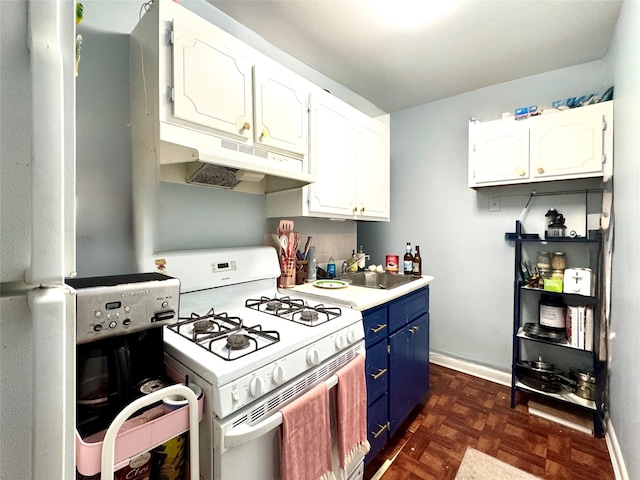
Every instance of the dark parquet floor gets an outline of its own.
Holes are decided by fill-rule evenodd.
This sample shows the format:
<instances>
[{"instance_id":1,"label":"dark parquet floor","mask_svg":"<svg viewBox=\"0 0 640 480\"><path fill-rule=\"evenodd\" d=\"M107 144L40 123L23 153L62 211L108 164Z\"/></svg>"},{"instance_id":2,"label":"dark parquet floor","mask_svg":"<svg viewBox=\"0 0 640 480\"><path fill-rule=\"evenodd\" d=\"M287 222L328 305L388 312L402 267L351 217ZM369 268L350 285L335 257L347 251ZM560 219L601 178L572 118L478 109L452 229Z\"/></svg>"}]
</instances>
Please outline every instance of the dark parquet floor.
<instances>
[{"instance_id":1,"label":"dark parquet floor","mask_svg":"<svg viewBox=\"0 0 640 480\"><path fill-rule=\"evenodd\" d=\"M616 480L604 438L597 438L528 413L526 394L518 392L516 409L510 409L510 388L436 365L431 364L430 377L430 390L424 406L417 408L383 450L367 466L364 479L370 479L387 459L396 458L380 480L453 480L468 446L542 478L552 480Z\"/></svg>"}]
</instances>

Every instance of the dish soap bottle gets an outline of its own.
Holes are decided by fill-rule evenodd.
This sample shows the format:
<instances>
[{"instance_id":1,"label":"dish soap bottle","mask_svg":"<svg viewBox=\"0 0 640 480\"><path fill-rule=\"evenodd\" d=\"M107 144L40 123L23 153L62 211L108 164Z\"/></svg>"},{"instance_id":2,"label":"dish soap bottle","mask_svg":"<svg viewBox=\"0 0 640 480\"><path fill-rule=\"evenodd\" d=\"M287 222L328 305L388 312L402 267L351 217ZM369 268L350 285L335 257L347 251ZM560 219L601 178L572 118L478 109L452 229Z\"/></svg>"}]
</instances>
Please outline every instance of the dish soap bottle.
<instances>
[{"instance_id":1,"label":"dish soap bottle","mask_svg":"<svg viewBox=\"0 0 640 480\"><path fill-rule=\"evenodd\" d=\"M352 272L357 272L358 270L358 265L357 256L354 248L352 251L351 263L349 267L349 271Z\"/></svg>"},{"instance_id":2,"label":"dish soap bottle","mask_svg":"<svg viewBox=\"0 0 640 480\"><path fill-rule=\"evenodd\" d=\"M332 256L331 256L327 264L327 272L332 278L336 276L336 265L334 260Z\"/></svg>"}]
</instances>

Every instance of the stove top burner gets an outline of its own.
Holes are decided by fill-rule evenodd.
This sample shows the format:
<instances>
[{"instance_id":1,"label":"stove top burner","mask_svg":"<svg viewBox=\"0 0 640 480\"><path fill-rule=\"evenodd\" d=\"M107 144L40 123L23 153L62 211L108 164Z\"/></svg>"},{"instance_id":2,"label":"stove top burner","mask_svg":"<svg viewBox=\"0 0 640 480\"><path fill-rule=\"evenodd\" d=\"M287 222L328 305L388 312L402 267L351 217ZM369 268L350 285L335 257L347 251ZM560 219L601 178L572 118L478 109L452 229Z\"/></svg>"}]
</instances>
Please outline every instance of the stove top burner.
<instances>
[{"instance_id":1,"label":"stove top burner","mask_svg":"<svg viewBox=\"0 0 640 480\"><path fill-rule=\"evenodd\" d=\"M260 325L245 327L241 318L237 317L231 317L226 313L217 314L212 307L204 316L193 313L188 317L180 317L178 323L168 326L169 329L208 351L225 360L234 360L281 341L278 331L264 331Z\"/></svg>"},{"instance_id":2,"label":"stove top burner","mask_svg":"<svg viewBox=\"0 0 640 480\"><path fill-rule=\"evenodd\" d=\"M317 312L313 310L305 310L300 313L300 319L306 322L311 322L318 319L318 312Z\"/></svg>"},{"instance_id":3,"label":"stove top burner","mask_svg":"<svg viewBox=\"0 0 640 480\"><path fill-rule=\"evenodd\" d=\"M250 343L250 338L248 335L241 333L232 333L227 338L227 347L231 350L241 350L249 347Z\"/></svg>"},{"instance_id":4,"label":"stove top burner","mask_svg":"<svg viewBox=\"0 0 640 480\"><path fill-rule=\"evenodd\" d=\"M264 296L259 299L248 299L245 303L246 307L281 318L309 326L316 326L338 317L342 314L340 307L326 307L321 304L313 306L308 305L306 301L302 299L297 299L286 296L278 298L269 298Z\"/></svg>"},{"instance_id":5,"label":"stove top burner","mask_svg":"<svg viewBox=\"0 0 640 480\"><path fill-rule=\"evenodd\" d=\"M277 300L271 300L267 302L266 303L266 310L269 311L277 311L282 306L282 302L281 302Z\"/></svg>"},{"instance_id":6,"label":"stove top burner","mask_svg":"<svg viewBox=\"0 0 640 480\"><path fill-rule=\"evenodd\" d=\"M208 320L198 320L193 323L193 330L195 334L201 334L213 332L216 328L216 324L212 321Z\"/></svg>"}]
</instances>

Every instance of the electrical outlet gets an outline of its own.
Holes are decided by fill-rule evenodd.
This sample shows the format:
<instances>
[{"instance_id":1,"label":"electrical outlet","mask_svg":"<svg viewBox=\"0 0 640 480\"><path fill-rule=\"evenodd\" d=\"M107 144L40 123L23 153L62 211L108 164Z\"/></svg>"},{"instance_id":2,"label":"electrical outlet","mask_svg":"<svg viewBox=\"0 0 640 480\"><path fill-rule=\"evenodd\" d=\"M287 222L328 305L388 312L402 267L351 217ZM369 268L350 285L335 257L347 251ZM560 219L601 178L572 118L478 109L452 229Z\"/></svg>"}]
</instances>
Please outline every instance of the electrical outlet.
<instances>
[{"instance_id":1,"label":"electrical outlet","mask_svg":"<svg viewBox=\"0 0 640 480\"><path fill-rule=\"evenodd\" d=\"M491 211L500 211L500 198L498 197L490 197L489 199L488 206L488 210Z\"/></svg>"}]
</instances>

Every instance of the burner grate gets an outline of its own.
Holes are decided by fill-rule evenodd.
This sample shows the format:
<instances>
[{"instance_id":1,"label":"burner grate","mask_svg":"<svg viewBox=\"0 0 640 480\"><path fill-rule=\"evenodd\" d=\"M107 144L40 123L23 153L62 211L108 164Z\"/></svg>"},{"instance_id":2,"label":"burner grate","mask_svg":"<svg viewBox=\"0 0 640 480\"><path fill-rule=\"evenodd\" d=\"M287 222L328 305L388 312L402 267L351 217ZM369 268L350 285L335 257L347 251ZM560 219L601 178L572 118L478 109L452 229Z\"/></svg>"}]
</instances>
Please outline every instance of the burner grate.
<instances>
[{"instance_id":1,"label":"burner grate","mask_svg":"<svg viewBox=\"0 0 640 480\"><path fill-rule=\"evenodd\" d=\"M306 301L301 299L293 299L287 296L276 298L263 297L259 299L248 299L245 303L245 307L308 326L316 326L343 315L339 307L330 307L320 304L313 306L308 305Z\"/></svg>"},{"instance_id":2,"label":"burner grate","mask_svg":"<svg viewBox=\"0 0 640 480\"><path fill-rule=\"evenodd\" d=\"M217 314L212 307L204 316L194 313L187 317L180 317L178 323L168 326L168 328L206 350L227 361L238 359L276 343L280 341L280 332L263 330L261 325L245 327L241 318L229 316L226 312Z\"/></svg>"}]
</instances>

